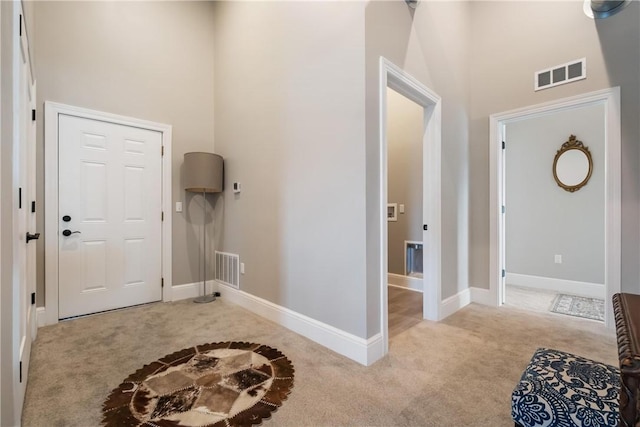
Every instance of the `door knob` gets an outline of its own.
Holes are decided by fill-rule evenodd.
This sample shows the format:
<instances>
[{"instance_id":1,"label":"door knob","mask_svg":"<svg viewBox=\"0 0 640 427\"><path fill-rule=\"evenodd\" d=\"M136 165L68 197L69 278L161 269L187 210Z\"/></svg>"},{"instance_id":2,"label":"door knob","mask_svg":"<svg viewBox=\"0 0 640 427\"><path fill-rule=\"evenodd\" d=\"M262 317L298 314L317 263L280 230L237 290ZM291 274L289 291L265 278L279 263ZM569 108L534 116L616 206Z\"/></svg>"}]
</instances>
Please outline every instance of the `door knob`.
<instances>
[{"instance_id":1,"label":"door knob","mask_svg":"<svg viewBox=\"0 0 640 427\"><path fill-rule=\"evenodd\" d=\"M32 234L28 232L26 234L26 243L29 243L30 240L35 240L39 239L40 233L36 233Z\"/></svg>"},{"instance_id":2,"label":"door knob","mask_svg":"<svg viewBox=\"0 0 640 427\"><path fill-rule=\"evenodd\" d=\"M73 234L79 234L82 232L78 231L72 231L68 229L64 229L62 233L65 236L69 236Z\"/></svg>"}]
</instances>

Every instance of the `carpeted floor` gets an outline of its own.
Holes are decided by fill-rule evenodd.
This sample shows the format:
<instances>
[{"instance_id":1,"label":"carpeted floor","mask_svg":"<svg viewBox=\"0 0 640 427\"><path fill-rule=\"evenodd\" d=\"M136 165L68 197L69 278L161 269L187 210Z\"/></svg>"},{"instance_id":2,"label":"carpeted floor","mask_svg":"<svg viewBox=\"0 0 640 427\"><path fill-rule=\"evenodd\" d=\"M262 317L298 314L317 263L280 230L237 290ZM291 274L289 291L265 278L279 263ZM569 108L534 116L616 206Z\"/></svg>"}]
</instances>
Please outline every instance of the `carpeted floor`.
<instances>
[{"instance_id":1,"label":"carpeted floor","mask_svg":"<svg viewBox=\"0 0 640 427\"><path fill-rule=\"evenodd\" d=\"M423 321L391 339L389 355L370 367L364 367L300 336L221 299L212 304L194 304L189 301L151 305L79 319L40 329L33 349L23 419L24 427L98 426L100 421L102 404L107 395L130 373L170 352L198 344L219 341L246 341L262 343L279 349L292 361L296 368L295 386L285 402L264 425L283 426L438 426L465 425L496 427L513 425L510 419L510 394L535 349L544 346L570 352L610 364L617 364L615 335L594 322L539 313L530 313L511 308L496 309L472 304L439 323Z\"/></svg>"}]
</instances>

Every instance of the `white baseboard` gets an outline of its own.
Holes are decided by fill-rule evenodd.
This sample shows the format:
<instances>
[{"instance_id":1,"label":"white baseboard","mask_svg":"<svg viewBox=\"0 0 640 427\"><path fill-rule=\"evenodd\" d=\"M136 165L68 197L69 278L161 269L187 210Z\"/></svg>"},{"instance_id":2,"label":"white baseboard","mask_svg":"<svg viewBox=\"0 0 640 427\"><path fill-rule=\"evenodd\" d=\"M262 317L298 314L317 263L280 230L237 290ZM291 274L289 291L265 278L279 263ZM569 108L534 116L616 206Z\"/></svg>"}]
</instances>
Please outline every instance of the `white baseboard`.
<instances>
[{"instance_id":1,"label":"white baseboard","mask_svg":"<svg viewBox=\"0 0 640 427\"><path fill-rule=\"evenodd\" d=\"M511 273L507 273L505 279L507 284L512 285L537 289L550 290L575 295L592 298L606 299L606 287L602 284L576 281L536 276Z\"/></svg>"},{"instance_id":2,"label":"white baseboard","mask_svg":"<svg viewBox=\"0 0 640 427\"><path fill-rule=\"evenodd\" d=\"M198 296L202 295L202 282L191 283L172 286L172 301L194 298ZM37 323L38 327L46 326L46 314L45 307L37 307L36 314ZM218 283L213 280L208 280L206 283L207 294L218 290Z\"/></svg>"},{"instance_id":3,"label":"white baseboard","mask_svg":"<svg viewBox=\"0 0 640 427\"><path fill-rule=\"evenodd\" d=\"M384 344L380 333L368 339L364 339L276 304L234 288L223 285L219 287L222 298L289 329L330 349L357 362L367 366L372 364L384 355Z\"/></svg>"},{"instance_id":4,"label":"white baseboard","mask_svg":"<svg viewBox=\"0 0 640 427\"><path fill-rule=\"evenodd\" d=\"M202 295L202 282L195 283L191 283L172 286L172 301L178 301L180 300L194 298ZM205 284L207 293L208 294L218 290L218 285L216 281L212 280L207 280Z\"/></svg>"},{"instance_id":5,"label":"white baseboard","mask_svg":"<svg viewBox=\"0 0 640 427\"><path fill-rule=\"evenodd\" d=\"M497 299L489 289L480 288L476 287L469 287L470 292L471 302L494 307L497 306Z\"/></svg>"},{"instance_id":6,"label":"white baseboard","mask_svg":"<svg viewBox=\"0 0 640 427\"><path fill-rule=\"evenodd\" d=\"M441 302L440 309L440 320L444 319L467 305L471 302L471 295L469 289L465 289L452 296L447 298Z\"/></svg>"},{"instance_id":7,"label":"white baseboard","mask_svg":"<svg viewBox=\"0 0 640 427\"><path fill-rule=\"evenodd\" d=\"M37 327L39 328L47 325L46 320L46 316L45 307L37 307L36 310L36 317Z\"/></svg>"},{"instance_id":8,"label":"white baseboard","mask_svg":"<svg viewBox=\"0 0 640 427\"><path fill-rule=\"evenodd\" d=\"M395 286L400 287L406 288L422 292L423 290L423 279L414 277L401 275L392 273L388 273L388 284Z\"/></svg>"}]
</instances>

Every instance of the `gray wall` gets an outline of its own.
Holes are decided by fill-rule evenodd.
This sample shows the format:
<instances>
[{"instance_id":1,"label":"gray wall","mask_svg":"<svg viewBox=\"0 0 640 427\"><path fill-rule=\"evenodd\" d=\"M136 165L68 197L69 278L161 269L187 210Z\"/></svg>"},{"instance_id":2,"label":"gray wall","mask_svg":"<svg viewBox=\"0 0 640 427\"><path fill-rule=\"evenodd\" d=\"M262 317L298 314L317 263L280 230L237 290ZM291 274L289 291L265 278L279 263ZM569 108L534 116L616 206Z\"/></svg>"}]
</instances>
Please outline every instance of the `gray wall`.
<instances>
[{"instance_id":1,"label":"gray wall","mask_svg":"<svg viewBox=\"0 0 640 427\"><path fill-rule=\"evenodd\" d=\"M621 13L607 19L595 21L586 17L582 11L582 2L479 2L470 2L473 16L471 41L472 65L470 149L470 286L489 288L489 115L544 102L614 86L621 86L622 142L622 272L622 291L640 293L639 248L640 175L638 143L640 136L640 2L633 2ZM533 92L533 72L582 57L587 57L587 79L537 92Z\"/></svg>"},{"instance_id":2,"label":"gray wall","mask_svg":"<svg viewBox=\"0 0 640 427\"><path fill-rule=\"evenodd\" d=\"M468 173L469 163L468 118L467 113L468 105L470 57L469 46L471 21L468 2L436 2L422 1L414 11L401 1L374 1L367 4L365 14L366 62L366 161L367 291L367 337L372 336L380 331L379 245L380 239L379 154L378 83L379 56L384 56L411 74L442 97L442 251L442 299L447 298L468 287Z\"/></svg>"},{"instance_id":3,"label":"gray wall","mask_svg":"<svg viewBox=\"0 0 640 427\"><path fill-rule=\"evenodd\" d=\"M375 335L380 329L379 225L378 61L381 54L408 71L443 98L442 144L442 299L450 297L470 285L489 288L489 171L488 118L490 114L612 86L622 86L623 291L638 291L640 243L639 235L639 151L640 5L635 1L622 14L597 22L584 17L581 2L422 2L414 12L401 1L376 1L366 3L352 2L84 3L37 3L36 8L36 59L40 102L46 99L169 123L174 126L174 201L182 199L179 169L184 151L213 150L214 131L217 151L227 158L227 182L242 181L243 191L238 197L228 192L217 200L216 244L241 255L248 271L241 279L241 289L365 338ZM192 229L183 216L174 215L174 283L197 281L197 225ZM533 93L533 71L586 55L589 76L586 80ZM213 123L214 83L216 128ZM213 64L214 46L218 60Z\"/></svg>"},{"instance_id":4,"label":"gray wall","mask_svg":"<svg viewBox=\"0 0 640 427\"><path fill-rule=\"evenodd\" d=\"M185 201L184 213L173 213L173 285L199 281L198 273L200 228L202 221L200 196L194 197L181 190L181 167L184 153L191 151L214 151L213 94L214 53L213 48L213 6L211 2L35 2L35 23L38 30L34 39L36 62L38 110L38 206L44 206L43 185L43 101L52 101L169 124L173 126L172 163L172 201ZM38 242L38 305L44 305L44 243L41 238ZM43 231L44 215L54 214L41 211L38 216L38 230ZM214 204L215 196L208 202Z\"/></svg>"},{"instance_id":5,"label":"gray wall","mask_svg":"<svg viewBox=\"0 0 640 427\"><path fill-rule=\"evenodd\" d=\"M238 197L227 191L219 202L224 213L218 220L222 233L220 241L225 251L239 254L247 272L241 277L240 289L361 337L365 336L365 166L364 127L364 5L358 2L217 2L215 10L215 47L217 60L215 65L216 147L226 160L225 182L241 181L243 191Z\"/></svg>"},{"instance_id":6,"label":"gray wall","mask_svg":"<svg viewBox=\"0 0 640 427\"><path fill-rule=\"evenodd\" d=\"M506 124L506 154L506 268L508 273L512 273L600 284L604 284L605 245L604 236L605 195L604 190L605 145L604 107L600 104L551 114ZM556 153L572 133L590 150L593 161L593 173L587 185L572 193L560 188L553 178L552 165ZM556 264L553 257L557 254L562 255L562 264Z\"/></svg>"},{"instance_id":7,"label":"gray wall","mask_svg":"<svg viewBox=\"0 0 640 427\"><path fill-rule=\"evenodd\" d=\"M424 132L422 107L391 89L387 89L387 124L388 158L388 203L404 204L405 212L397 211L397 221L388 221L388 273L404 275L404 263L405 241L422 241L422 227L423 219L422 215L423 189L422 141Z\"/></svg>"}]
</instances>

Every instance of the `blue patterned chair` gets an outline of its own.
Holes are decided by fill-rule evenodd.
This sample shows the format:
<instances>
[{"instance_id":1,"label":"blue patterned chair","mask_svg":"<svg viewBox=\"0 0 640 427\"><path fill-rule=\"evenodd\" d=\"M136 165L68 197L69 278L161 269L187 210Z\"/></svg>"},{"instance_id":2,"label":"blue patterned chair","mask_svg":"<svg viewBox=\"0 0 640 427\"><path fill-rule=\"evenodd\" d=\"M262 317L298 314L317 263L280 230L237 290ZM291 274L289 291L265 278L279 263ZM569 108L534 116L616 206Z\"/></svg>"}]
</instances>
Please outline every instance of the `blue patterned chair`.
<instances>
[{"instance_id":1,"label":"blue patterned chair","mask_svg":"<svg viewBox=\"0 0 640 427\"><path fill-rule=\"evenodd\" d=\"M615 294L613 300L619 359L619 368L557 350L541 348L536 351L512 394L512 417L517 427L640 427L640 295L624 294Z\"/></svg>"},{"instance_id":2,"label":"blue patterned chair","mask_svg":"<svg viewBox=\"0 0 640 427\"><path fill-rule=\"evenodd\" d=\"M535 352L512 395L512 417L518 427L546 427L550 426L575 427L619 427L619 410L618 406L620 386L620 374L617 368L557 350L540 348Z\"/></svg>"}]
</instances>

